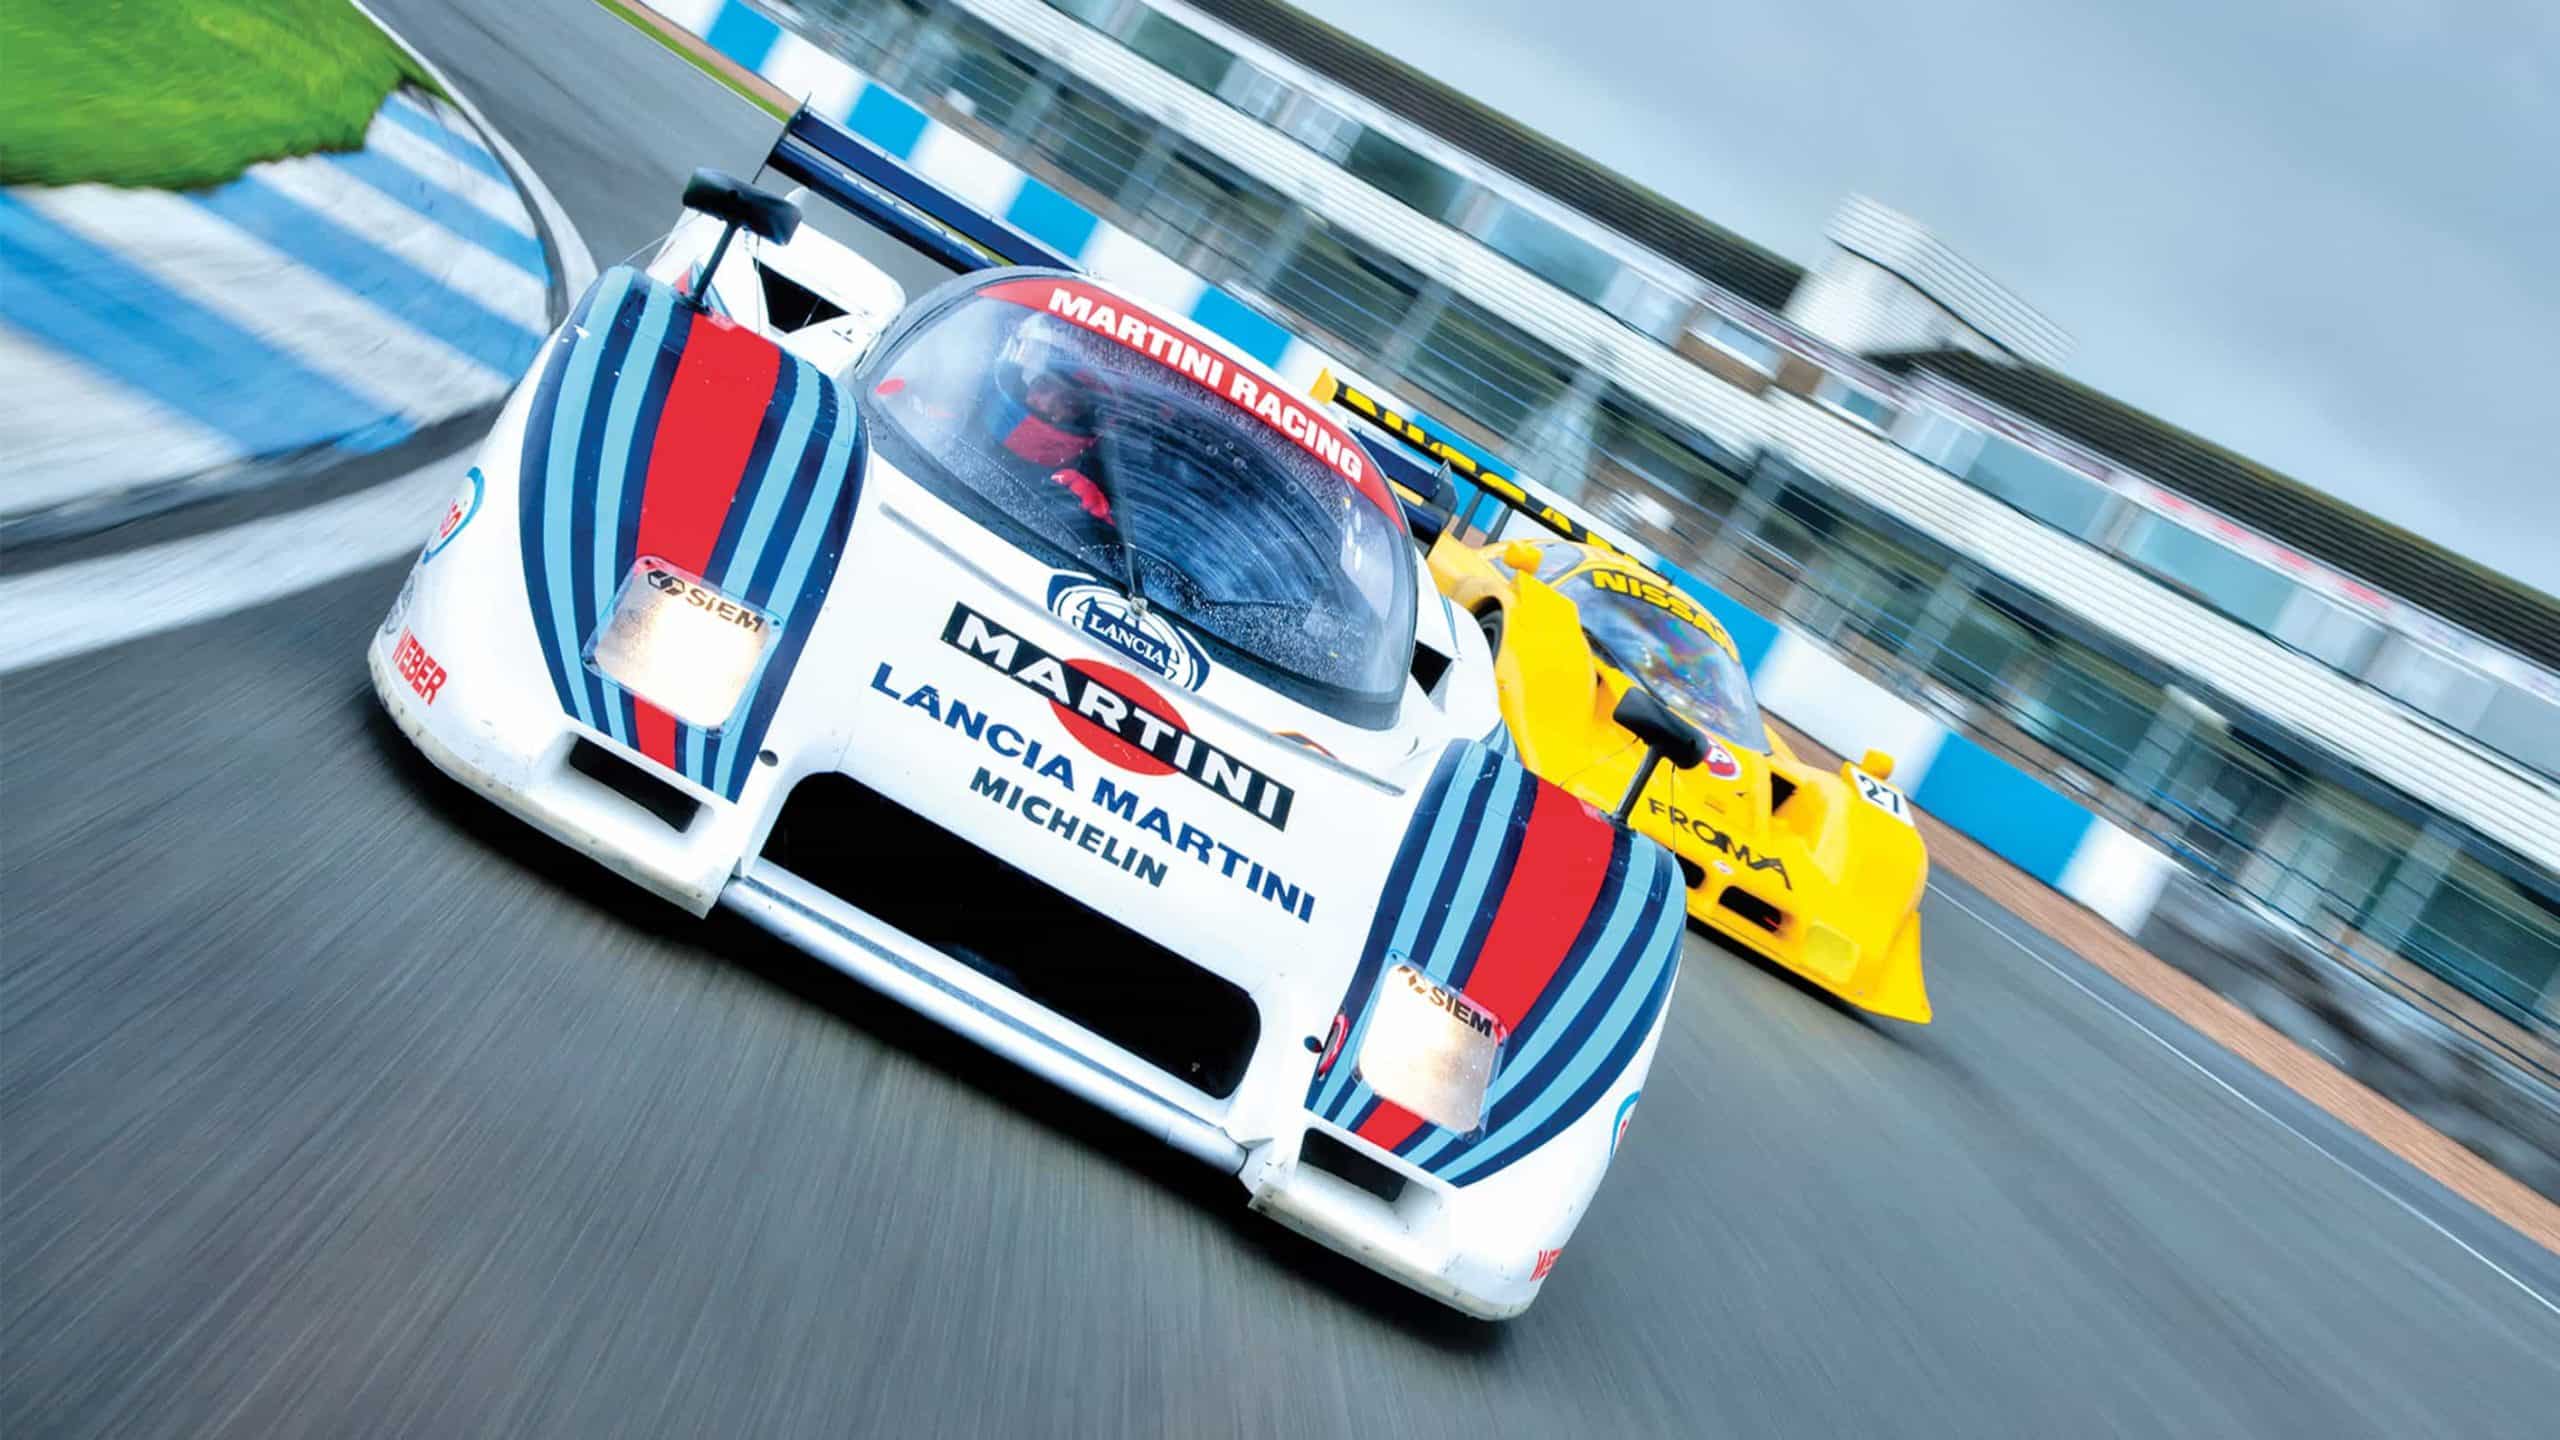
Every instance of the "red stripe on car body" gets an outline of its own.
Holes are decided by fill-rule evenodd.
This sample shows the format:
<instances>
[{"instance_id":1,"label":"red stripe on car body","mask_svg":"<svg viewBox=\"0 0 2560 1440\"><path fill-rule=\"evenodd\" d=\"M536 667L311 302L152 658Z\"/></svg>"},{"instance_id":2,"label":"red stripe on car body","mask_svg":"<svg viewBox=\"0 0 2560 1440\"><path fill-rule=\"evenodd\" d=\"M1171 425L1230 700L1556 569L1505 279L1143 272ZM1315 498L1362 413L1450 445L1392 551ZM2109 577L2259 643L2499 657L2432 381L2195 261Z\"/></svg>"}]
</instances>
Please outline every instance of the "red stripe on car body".
<instances>
[{"instance_id":1,"label":"red stripe on car body","mask_svg":"<svg viewBox=\"0 0 2560 1440\"><path fill-rule=\"evenodd\" d=\"M691 315L678 366L668 388L648 466L635 542L635 554L657 557L696 575L705 569L731 505L737 499L746 464L774 392L782 356L775 344L727 321L698 312ZM644 755L676 769L673 718L635 697L636 739Z\"/></svg>"},{"instance_id":2,"label":"red stripe on car body","mask_svg":"<svg viewBox=\"0 0 2560 1440\"><path fill-rule=\"evenodd\" d=\"M1360 1138L1390 1151L1394 1150L1417 1133L1425 1123L1422 1119L1392 1102L1382 1099L1355 1132Z\"/></svg>"},{"instance_id":3,"label":"red stripe on car body","mask_svg":"<svg viewBox=\"0 0 2560 1440\"><path fill-rule=\"evenodd\" d=\"M1511 1027L1518 1027L1551 982L1602 891L1615 839L1614 827L1559 787L1540 780L1527 828L1510 881L1464 989L1467 998Z\"/></svg>"},{"instance_id":4,"label":"red stripe on car body","mask_svg":"<svg viewBox=\"0 0 2560 1440\"><path fill-rule=\"evenodd\" d=\"M680 768L674 750L674 717L646 700L634 694L635 745L644 754L671 768Z\"/></svg>"}]
</instances>

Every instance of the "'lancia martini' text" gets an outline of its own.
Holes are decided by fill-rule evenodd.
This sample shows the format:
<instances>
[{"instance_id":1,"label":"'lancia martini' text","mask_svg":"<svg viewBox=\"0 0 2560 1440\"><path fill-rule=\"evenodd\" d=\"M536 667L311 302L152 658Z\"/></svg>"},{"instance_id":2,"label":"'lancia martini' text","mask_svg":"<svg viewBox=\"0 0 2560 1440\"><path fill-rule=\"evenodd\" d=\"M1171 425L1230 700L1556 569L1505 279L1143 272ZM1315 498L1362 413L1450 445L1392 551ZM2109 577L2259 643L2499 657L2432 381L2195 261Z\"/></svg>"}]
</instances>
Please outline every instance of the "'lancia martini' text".
<instances>
[{"instance_id":1,"label":"'lancia martini' text","mask_svg":"<svg viewBox=\"0 0 2560 1440\"><path fill-rule=\"evenodd\" d=\"M1134 841L1119 837L1063 805L1036 797L1021 780L1008 781L996 770L1014 767L1054 784L1073 798L1083 796L1071 755L989 715L986 710L930 685L903 686L890 664L882 662L869 682L871 691L975 741L1007 764L994 770L982 765L969 783L971 790L1150 884L1161 887L1167 865ZM1277 872L1195 825L1174 819L1163 806L1150 803L1106 774L1095 774L1088 799L1097 811L1153 838L1305 922L1311 922L1316 900L1313 891L1287 881Z\"/></svg>"}]
</instances>

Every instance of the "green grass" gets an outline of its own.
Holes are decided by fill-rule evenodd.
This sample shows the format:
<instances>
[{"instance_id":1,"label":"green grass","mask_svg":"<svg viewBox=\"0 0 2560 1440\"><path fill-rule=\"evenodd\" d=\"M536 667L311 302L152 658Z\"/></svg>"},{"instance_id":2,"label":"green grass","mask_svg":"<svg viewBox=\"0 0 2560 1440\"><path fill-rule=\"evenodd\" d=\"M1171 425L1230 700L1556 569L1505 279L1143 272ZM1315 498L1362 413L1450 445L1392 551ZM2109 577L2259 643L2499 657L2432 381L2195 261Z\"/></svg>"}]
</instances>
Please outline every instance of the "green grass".
<instances>
[{"instance_id":1,"label":"green grass","mask_svg":"<svg viewBox=\"0 0 2560 1440\"><path fill-rule=\"evenodd\" d=\"M119 185L191 188L226 182L257 161L360 146L369 121L389 91L404 83L436 88L398 45L344 0L0 0L0 184L59 184L96 181Z\"/></svg>"},{"instance_id":2,"label":"green grass","mask_svg":"<svg viewBox=\"0 0 2560 1440\"><path fill-rule=\"evenodd\" d=\"M789 120L789 110L774 103L721 67L678 40L661 24L614 0L596 0L602 7L654 39L698 70L778 120Z\"/></svg>"}]
</instances>

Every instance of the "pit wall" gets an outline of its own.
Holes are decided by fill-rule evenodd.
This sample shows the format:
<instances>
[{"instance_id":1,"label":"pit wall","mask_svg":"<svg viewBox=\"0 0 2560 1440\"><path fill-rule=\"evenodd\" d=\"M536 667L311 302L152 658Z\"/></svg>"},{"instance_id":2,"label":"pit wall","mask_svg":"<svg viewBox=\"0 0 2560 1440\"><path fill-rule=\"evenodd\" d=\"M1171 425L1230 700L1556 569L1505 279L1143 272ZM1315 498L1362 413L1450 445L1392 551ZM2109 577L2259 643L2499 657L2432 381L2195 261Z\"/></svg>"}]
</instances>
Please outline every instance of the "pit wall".
<instances>
[{"instance_id":1,"label":"pit wall","mask_svg":"<svg viewBox=\"0 0 2560 1440\"><path fill-rule=\"evenodd\" d=\"M1714 610L1732 633L1765 708L1829 748L1854 757L1874 748L1894 756L1893 780L1919 806L2040 882L2075 900L2129 935L2142 931L2176 864L2147 844L1857 673L1825 648L1737 603L1609 526L1576 515L1651 563ZM1078 203L738 0L654 0L651 9L695 34L726 59L904 163L925 178L1059 251L1080 266L1212 331L1265 363L1303 390L1326 368L1344 368L1247 302L1201 278Z\"/></svg>"}]
</instances>

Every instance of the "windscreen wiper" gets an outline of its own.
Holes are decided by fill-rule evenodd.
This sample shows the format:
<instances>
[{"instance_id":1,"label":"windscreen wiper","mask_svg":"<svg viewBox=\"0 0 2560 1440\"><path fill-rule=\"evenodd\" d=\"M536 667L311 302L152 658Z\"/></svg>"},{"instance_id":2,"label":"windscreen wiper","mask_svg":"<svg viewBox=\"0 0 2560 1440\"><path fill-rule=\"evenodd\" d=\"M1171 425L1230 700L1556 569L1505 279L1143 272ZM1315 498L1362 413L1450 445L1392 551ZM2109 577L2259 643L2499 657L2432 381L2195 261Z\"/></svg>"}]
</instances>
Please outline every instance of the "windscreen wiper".
<instances>
[{"instance_id":1,"label":"windscreen wiper","mask_svg":"<svg viewBox=\"0 0 2560 1440\"><path fill-rule=\"evenodd\" d=\"M1101 417L1092 478L1103 499L1112 527L1119 540L1121 589L1138 617L1144 619L1149 607L1139 572L1140 549L1134 540L1128 512L1123 509L1115 480L1111 478L1123 463L1137 463L1128 459L1130 451L1141 446L1152 449L1151 438L1131 439L1125 432L1120 416L1108 413Z\"/></svg>"},{"instance_id":2,"label":"windscreen wiper","mask_svg":"<svg viewBox=\"0 0 2560 1440\"><path fill-rule=\"evenodd\" d=\"M1636 669L1630 666L1594 633L1586 629L1584 633L1586 641L1597 657L1622 673L1631 684L1652 693L1651 688Z\"/></svg>"}]
</instances>

